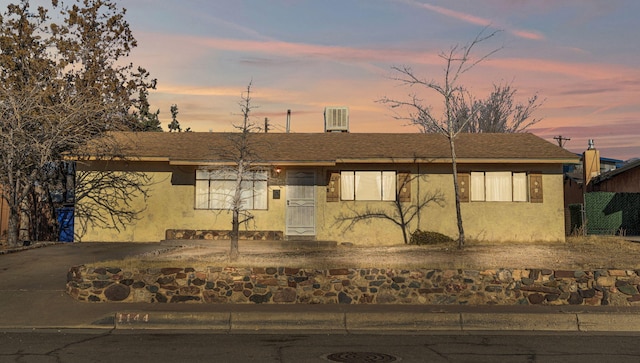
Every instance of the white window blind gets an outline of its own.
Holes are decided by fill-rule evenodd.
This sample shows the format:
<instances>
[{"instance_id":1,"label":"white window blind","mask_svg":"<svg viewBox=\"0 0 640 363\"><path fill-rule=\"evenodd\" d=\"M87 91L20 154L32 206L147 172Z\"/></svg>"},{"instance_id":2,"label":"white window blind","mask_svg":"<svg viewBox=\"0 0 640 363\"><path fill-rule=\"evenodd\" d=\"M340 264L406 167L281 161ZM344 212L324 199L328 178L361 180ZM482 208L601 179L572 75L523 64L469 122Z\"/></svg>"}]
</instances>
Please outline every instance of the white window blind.
<instances>
[{"instance_id":1,"label":"white window blind","mask_svg":"<svg viewBox=\"0 0 640 363\"><path fill-rule=\"evenodd\" d=\"M378 201L395 201L396 195L397 176L395 171L341 171L341 200Z\"/></svg>"},{"instance_id":2,"label":"white window blind","mask_svg":"<svg viewBox=\"0 0 640 363\"><path fill-rule=\"evenodd\" d=\"M396 188L397 181L396 172L390 171L382 171L382 201L396 201L396 196L397 186Z\"/></svg>"},{"instance_id":3,"label":"white window blind","mask_svg":"<svg viewBox=\"0 0 640 363\"><path fill-rule=\"evenodd\" d=\"M509 201L528 202L528 180L527 173L523 172L501 172L472 172L470 179L471 201Z\"/></svg>"},{"instance_id":4,"label":"white window blind","mask_svg":"<svg viewBox=\"0 0 640 363\"><path fill-rule=\"evenodd\" d=\"M486 201L512 201L512 176L511 172L486 172L485 175Z\"/></svg>"},{"instance_id":5,"label":"white window blind","mask_svg":"<svg viewBox=\"0 0 640 363\"><path fill-rule=\"evenodd\" d=\"M233 209L235 195L237 174L233 171L219 170L208 171L206 170L196 170L196 209ZM253 171L245 174L241 183L240 196L241 208L246 210L253 209L267 209L267 198L268 194L267 175L267 171Z\"/></svg>"},{"instance_id":6,"label":"white window blind","mask_svg":"<svg viewBox=\"0 0 640 363\"><path fill-rule=\"evenodd\" d=\"M513 201L524 202L528 201L527 194L528 189L527 180L527 174L522 172L515 173L514 171L513 176Z\"/></svg>"},{"instance_id":7,"label":"white window blind","mask_svg":"<svg viewBox=\"0 0 640 363\"><path fill-rule=\"evenodd\" d=\"M357 171L355 174L355 185L356 195L355 193L356 200L370 201L377 200L381 200L382 194L382 181L381 172L361 171Z\"/></svg>"},{"instance_id":8,"label":"white window blind","mask_svg":"<svg viewBox=\"0 0 640 363\"><path fill-rule=\"evenodd\" d=\"M341 200L355 200L355 173L352 171L342 171L341 174Z\"/></svg>"},{"instance_id":9,"label":"white window blind","mask_svg":"<svg viewBox=\"0 0 640 363\"><path fill-rule=\"evenodd\" d=\"M484 176L484 172L471 172L471 201L485 201L485 189Z\"/></svg>"}]
</instances>

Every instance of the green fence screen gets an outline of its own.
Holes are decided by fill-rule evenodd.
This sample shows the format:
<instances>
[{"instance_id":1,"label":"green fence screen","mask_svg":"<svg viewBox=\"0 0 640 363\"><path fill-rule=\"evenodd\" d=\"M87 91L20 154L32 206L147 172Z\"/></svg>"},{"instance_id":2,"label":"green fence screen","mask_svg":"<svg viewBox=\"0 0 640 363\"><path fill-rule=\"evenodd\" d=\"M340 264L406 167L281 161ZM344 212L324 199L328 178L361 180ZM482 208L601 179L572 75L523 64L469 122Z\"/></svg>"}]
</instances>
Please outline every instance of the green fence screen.
<instances>
[{"instance_id":1,"label":"green fence screen","mask_svg":"<svg viewBox=\"0 0 640 363\"><path fill-rule=\"evenodd\" d=\"M588 234L601 234L614 235L618 234L631 235L640 235L640 193L593 192L585 194L586 227Z\"/></svg>"}]
</instances>

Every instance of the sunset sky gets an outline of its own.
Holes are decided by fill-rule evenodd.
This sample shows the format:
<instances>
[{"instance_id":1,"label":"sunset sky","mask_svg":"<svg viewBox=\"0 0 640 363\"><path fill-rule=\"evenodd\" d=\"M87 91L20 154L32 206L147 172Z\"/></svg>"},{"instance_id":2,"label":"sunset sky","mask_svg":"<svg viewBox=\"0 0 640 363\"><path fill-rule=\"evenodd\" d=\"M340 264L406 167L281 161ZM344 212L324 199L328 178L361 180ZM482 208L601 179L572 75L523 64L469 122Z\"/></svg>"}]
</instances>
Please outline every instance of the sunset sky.
<instances>
[{"instance_id":1,"label":"sunset sky","mask_svg":"<svg viewBox=\"0 0 640 363\"><path fill-rule=\"evenodd\" d=\"M544 103L533 116L543 120L529 130L550 141L557 135L572 139L565 145L571 151L582 152L591 138L604 157L624 159L640 156L640 27L637 18L640 13L640 1L634 0L319 0L124 0L116 2L127 9L127 18L139 43L130 60L146 68L158 81L158 88L150 96L153 109L160 109L164 128L170 121L170 104L178 104L180 125L199 131L232 131L232 124L240 121L238 101L249 82L253 82L254 121L261 122L268 117L275 132L285 132L286 110L292 110L291 132L322 132L324 106L349 106L351 132L418 132L395 118L393 111L375 101L383 97L407 100L411 93L418 93L425 103L439 110L443 101L436 94L401 86L393 78L392 66L408 66L424 79L442 81L444 65L438 54L454 45L468 43L486 26L488 31L503 30L497 36L480 44L475 55L503 48L464 76L461 82L477 97L486 97L495 84L509 83L518 90L517 101L522 102L537 93Z\"/></svg>"}]
</instances>

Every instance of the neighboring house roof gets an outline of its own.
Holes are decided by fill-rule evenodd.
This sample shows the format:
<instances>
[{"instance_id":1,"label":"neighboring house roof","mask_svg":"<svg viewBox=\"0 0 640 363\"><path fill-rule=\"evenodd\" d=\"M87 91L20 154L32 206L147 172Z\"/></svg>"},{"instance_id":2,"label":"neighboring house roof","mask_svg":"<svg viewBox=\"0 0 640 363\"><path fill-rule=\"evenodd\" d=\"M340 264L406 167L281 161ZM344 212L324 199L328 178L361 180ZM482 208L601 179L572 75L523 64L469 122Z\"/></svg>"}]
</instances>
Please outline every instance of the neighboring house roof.
<instances>
[{"instance_id":1,"label":"neighboring house roof","mask_svg":"<svg viewBox=\"0 0 640 363\"><path fill-rule=\"evenodd\" d=\"M592 183L596 184L613 178L618 175L633 169L640 167L640 159L638 160L632 161L625 164L621 167L601 174L597 176L592 179Z\"/></svg>"},{"instance_id":2,"label":"neighboring house roof","mask_svg":"<svg viewBox=\"0 0 640 363\"><path fill-rule=\"evenodd\" d=\"M355 162L382 163L395 162L451 162L449 142L442 134L409 133L251 133L249 143L254 148L255 154L266 163L285 165L332 165L336 163ZM184 133L152 132L113 132L114 139L120 146L121 155L125 158L153 161L168 161L173 164L212 164L228 162L229 158L224 156L234 149L233 139L238 137L239 133L188 132ZM575 163L579 160L574 154L536 136L528 133L504 134L460 134L455 141L457 160L461 163L488 162L515 163L531 162L536 163Z\"/></svg>"}]
</instances>

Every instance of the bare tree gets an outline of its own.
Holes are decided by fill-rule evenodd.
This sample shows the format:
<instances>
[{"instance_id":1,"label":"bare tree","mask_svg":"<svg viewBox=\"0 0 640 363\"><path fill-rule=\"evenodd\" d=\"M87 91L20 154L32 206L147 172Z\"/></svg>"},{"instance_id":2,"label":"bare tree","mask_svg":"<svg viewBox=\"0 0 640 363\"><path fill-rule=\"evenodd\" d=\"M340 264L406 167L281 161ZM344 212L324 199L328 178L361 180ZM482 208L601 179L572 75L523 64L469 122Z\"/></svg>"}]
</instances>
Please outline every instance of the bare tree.
<instances>
[{"instance_id":1,"label":"bare tree","mask_svg":"<svg viewBox=\"0 0 640 363\"><path fill-rule=\"evenodd\" d=\"M238 244L241 225L253 220L254 216L247 205L254 192L253 182L257 179L266 178L265 168L257 166L258 157L255 142L250 135L259 130L259 126L251 121L251 112L255 108L252 104L251 91L252 83L251 81L241 96L239 104L241 111L242 122L233 126L238 131L229 133L228 137L231 147L222 152L222 158L231 163L232 167L220 171L225 174L233 181L233 187L229 196L228 207L232 215L232 223L229 259L235 262L239 257L239 248Z\"/></svg>"},{"instance_id":2,"label":"bare tree","mask_svg":"<svg viewBox=\"0 0 640 363\"><path fill-rule=\"evenodd\" d=\"M124 10L118 10L114 3L107 0L76 0L74 6L66 7L56 1L52 1L52 7L59 9L63 19L61 24L53 22L44 6L32 11L27 0L22 0L17 4L9 4L0 21L0 126L0 182L3 186L3 196L10 208L8 239L10 245L18 244L21 218L38 209L29 206L36 198L32 198L35 186L42 200L48 198L47 173L52 164L60 162L68 151L79 149L89 141L101 137L108 131L130 129L139 124L128 111L135 106L133 95L154 86L155 82L147 82L148 72L141 68L135 70L131 64L123 64L122 58L127 56L136 43L124 18Z\"/></svg>"},{"instance_id":3,"label":"bare tree","mask_svg":"<svg viewBox=\"0 0 640 363\"><path fill-rule=\"evenodd\" d=\"M487 34L485 28L469 43L463 46L455 45L447 52L440 53L440 57L445 61L444 76L442 81L431 80L419 78L410 67L392 67L400 75L394 79L404 85L422 87L434 92L441 98L444 104L443 114L439 116L433 114L431 107L423 105L422 100L415 94L411 95L409 101L402 101L386 98L381 99L380 102L388 105L392 108L409 108L409 116L397 118L407 120L412 124L418 126L422 132L428 132L435 131L443 135L448 139L450 148L458 232L458 248L464 248L465 237L460 204L460 193L458 181L455 142L457 136L466 127L475 111L473 99L467 89L460 84L460 77L475 66L497 52L499 48L491 51L477 58L473 57L472 52L479 44L495 36L499 31L495 31Z\"/></svg>"},{"instance_id":4,"label":"bare tree","mask_svg":"<svg viewBox=\"0 0 640 363\"><path fill-rule=\"evenodd\" d=\"M542 120L531 116L543 103L539 100L537 94L531 97L524 103L516 103L514 99L517 92L510 84L504 84L502 85L495 85L491 94L485 100L477 100L471 108L464 108L468 111L473 109L474 113L468 117L459 117L462 119L468 118L469 120L462 132L479 133L513 133L524 132L531 126Z\"/></svg>"},{"instance_id":5,"label":"bare tree","mask_svg":"<svg viewBox=\"0 0 640 363\"><path fill-rule=\"evenodd\" d=\"M355 225L363 222L367 223L376 220L385 220L391 222L401 229L404 243L408 245L410 236L412 233L410 229L412 223L428 205L434 203L442 207L444 202L444 196L439 190L432 193L422 195L418 195L416 202L403 200L400 191L407 188L411 188L412 181L422 177L418 175L412 177L406 174L406 177L400 178L400 184L397 186L395 200L392 202L395 208L391 212L387 208L367 206L364 210L359 210L352 206L349 213L342 213L337 216L335 222L338 227L343 227L345 231L354 229Z\"/></svg>"}]
</instances>

